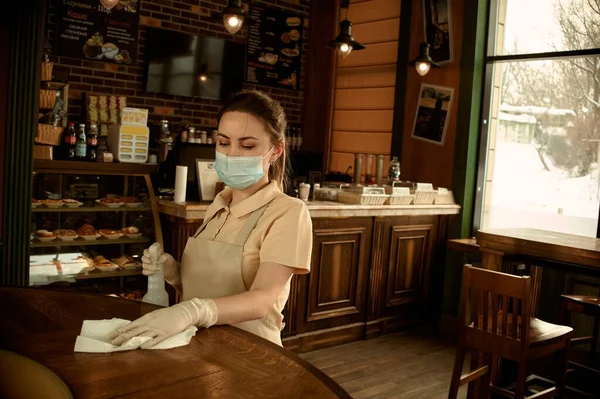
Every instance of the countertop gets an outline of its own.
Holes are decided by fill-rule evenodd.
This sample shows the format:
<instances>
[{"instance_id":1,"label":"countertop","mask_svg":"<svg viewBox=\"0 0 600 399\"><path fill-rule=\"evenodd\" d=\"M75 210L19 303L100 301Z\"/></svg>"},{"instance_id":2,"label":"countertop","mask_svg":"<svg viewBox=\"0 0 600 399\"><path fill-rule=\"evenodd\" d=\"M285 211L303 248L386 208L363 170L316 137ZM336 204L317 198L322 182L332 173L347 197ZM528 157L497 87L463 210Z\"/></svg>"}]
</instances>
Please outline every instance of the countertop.
<instances>
[{"instance_id":1,"label":"countertop","mask_svg":"<svg viewBox=\"0 0 600 399\"><path fill-rule=\"evenodd\" d=\"M351 205L329 201L309 201L307 204L311 217L316 218L355 217L409 216L428 215L453 215L460 213L460 206L455 204L451 205ZM158 206L159 212L168 215L185 219L203 219L206 210L210 204L209 202L196 202L176 203L171 200L158 200Z\"/></svg>"}]
</instances>

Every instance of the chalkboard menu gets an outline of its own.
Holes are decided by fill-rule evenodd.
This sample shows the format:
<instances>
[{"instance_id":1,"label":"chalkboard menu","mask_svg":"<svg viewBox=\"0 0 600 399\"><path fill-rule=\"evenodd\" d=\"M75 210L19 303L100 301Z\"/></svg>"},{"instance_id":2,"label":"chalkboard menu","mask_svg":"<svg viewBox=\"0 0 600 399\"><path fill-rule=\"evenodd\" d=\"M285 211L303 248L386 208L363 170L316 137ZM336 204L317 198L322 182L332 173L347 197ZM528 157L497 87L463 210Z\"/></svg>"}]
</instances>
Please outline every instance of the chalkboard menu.
<instances>
[{"instance_id":1,"label":"chalkboard menu","mask_svg":"<svg viewBox=\"0 0 600 399\"><path fill-rule=\"evenodd\" d=\"M301 57L303 29L303 18L279 11L252 5L250 9L250 16L253 20L248 29L247 62L247 71L246 78L247 82L275 87L281 87L291 89L298 89L300 77Z\"/></svg>"},{"instance_id":2,"label":"chalkboard menu","mask_svg":"<svg viewBox=\"0 0 600 399\"><path fill-rule=\"evenodd\" d=\"M137 54L139 0L120 0L115 7L109 10L104 7L101 0L58 0L57 23L57 54L63 56L90 59L122 64L130 64L135 62Z\"/></svg>"}]
</instances>

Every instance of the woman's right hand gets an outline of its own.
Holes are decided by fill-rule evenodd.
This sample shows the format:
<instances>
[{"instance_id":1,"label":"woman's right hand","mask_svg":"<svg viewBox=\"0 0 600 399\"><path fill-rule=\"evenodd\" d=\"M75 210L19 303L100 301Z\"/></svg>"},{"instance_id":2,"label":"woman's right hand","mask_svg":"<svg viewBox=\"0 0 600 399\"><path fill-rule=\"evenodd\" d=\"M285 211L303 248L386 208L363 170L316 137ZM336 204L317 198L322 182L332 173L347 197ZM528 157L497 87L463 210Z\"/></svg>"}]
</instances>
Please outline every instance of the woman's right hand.
<instances>
[{"instance_id":1,"label":"woman's right hand","mask_svg":"<svg viewBox=\"0 0 600 399\"><path fill-rule=\"evenodd\" d=\"M159 243L154 243L152 246L144 250L142 260L143 274L147 276L154 274L158 270L162 268L165 280L169 281L178 280L179 278L179 264L170 254L161 252L163 251Z\"/></svg>"}]
</instances>

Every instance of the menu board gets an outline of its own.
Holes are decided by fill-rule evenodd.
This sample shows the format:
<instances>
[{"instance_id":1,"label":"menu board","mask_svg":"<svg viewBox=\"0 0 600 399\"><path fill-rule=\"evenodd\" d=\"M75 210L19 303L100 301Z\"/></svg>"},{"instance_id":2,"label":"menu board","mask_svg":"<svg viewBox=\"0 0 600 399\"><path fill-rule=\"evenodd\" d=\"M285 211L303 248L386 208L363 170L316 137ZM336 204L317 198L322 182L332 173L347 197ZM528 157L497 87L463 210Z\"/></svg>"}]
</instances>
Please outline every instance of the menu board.
<instances>
[{"instance_id":1,"label":"menu board","mask_svg":"<svg viewBox=\"0 0 600 399\"><path fill-rule=\"evenodd\" d=\"M247 69L246 78L247 82L275 87L281 87L291 89L298 89L300 73L303 29L303 18L273 9L268 9L253 5L250 9L250 13L253 23L249 25L248 34L247 57Z\"/></svg>"},{"instance_id":2,"label":"menu board","mask_svg":"<svg viewBox=\"0 0 600 399\"><path fill-rule=\"evenodd\" d=\"M57 54L63 56L90 59L122 64L130 64L135 62L137 54L139 0L119 0L115 6L109 10L103 6L104 0L58 0L57 23Z\"/></svg>"}]
</instances>

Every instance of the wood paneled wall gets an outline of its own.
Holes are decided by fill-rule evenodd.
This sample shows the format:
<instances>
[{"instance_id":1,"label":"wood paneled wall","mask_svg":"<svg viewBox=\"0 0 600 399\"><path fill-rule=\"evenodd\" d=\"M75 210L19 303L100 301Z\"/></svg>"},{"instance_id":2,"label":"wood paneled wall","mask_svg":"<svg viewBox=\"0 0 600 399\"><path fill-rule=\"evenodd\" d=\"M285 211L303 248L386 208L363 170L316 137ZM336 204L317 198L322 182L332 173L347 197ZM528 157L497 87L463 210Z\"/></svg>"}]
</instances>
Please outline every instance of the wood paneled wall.
<instances>
[{"instance_id":1,"label":"wood paneled wall","mask_svg":"<svg viewBox=\"0 0 600 399\"><path fill-rule=\"evenodd\" d=\"M396 77L396 68L401 4L400 0L352 0L347 17L353 24L353 35L358 42L367 46L365 50L352 52L345 60L338 57L334 95L334 107L330 148L329 171L345 171L354 164L354 153L389 155L391 147ZM387 170L389 160L387 156L383 170ZM345 18L345 10L340 13L340 20ZM366 171L366 159L363 165L363 175ZM372 173L375 173L375 159L372 166Z\"/></svg>"},{"instance_id":2,"label":"wood paneled wall","mask_svg":"<svg viewBox=\"0 0 600 399\"><path fill-rule=\"evenodd\" d=\"M439 69L433 69L424 77L419 76L413 67L408 69L407 78L406 105L404 119L404 132L401 161L402 180L408 180L422 182L431 182L436 186L451 187L454 162L454 155L458 106L460 93L461 65L462 52L464 0L451 0L451 23L453 46L453 62L444 65ZM448 130L444 145L440 146L411 138L421 83L450 87L455 88L450 114ZM410 60L419 54L419 44L424 41L423 14L423 0L403 0L412 2L411 34L410 39Z\"/></svg>"}]
</instances>

